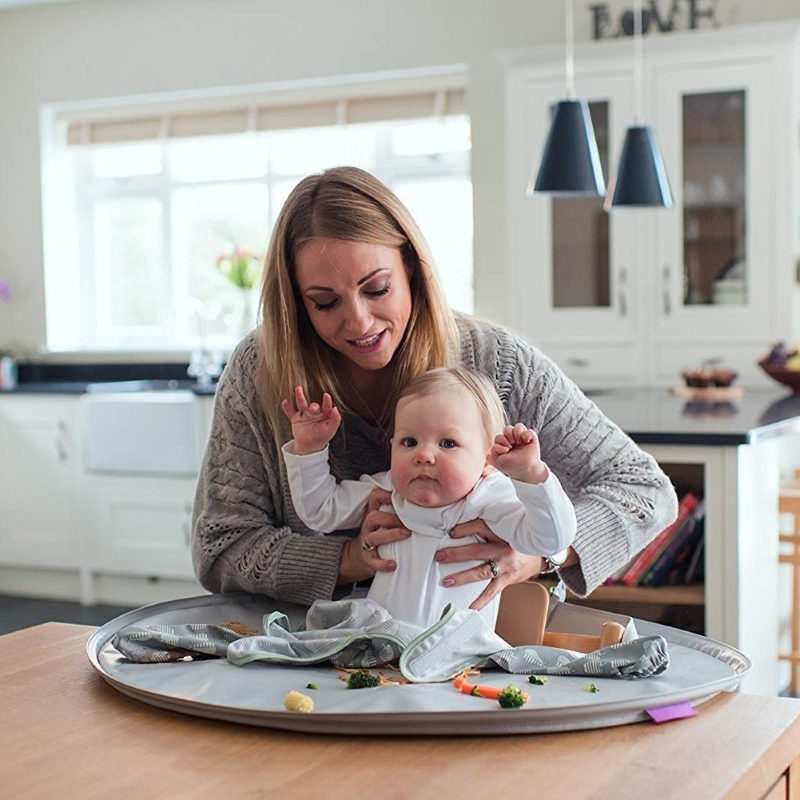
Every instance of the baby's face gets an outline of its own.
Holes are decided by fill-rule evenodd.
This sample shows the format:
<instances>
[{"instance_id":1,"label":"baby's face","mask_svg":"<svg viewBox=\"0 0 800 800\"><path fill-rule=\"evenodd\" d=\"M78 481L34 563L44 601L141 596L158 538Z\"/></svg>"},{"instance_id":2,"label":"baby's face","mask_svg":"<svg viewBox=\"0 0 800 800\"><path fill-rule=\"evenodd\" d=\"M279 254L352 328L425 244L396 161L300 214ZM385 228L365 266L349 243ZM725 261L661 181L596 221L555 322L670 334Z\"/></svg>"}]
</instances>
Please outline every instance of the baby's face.
<instances>
[{"instance_id":1,"label":"baby's face","mask_svg":"<svg viewBox=\"0 0 800 800\"><path fill-rule=\"evenodd\" d=\"M431 396L410 396L402 399L397 405L391 455L391 475L394 488L405 500L424 507L441 507L462 499L472 490L487 466L490 448L475 400L466 389L454 388Z\"/></svg>"}]
</instances>

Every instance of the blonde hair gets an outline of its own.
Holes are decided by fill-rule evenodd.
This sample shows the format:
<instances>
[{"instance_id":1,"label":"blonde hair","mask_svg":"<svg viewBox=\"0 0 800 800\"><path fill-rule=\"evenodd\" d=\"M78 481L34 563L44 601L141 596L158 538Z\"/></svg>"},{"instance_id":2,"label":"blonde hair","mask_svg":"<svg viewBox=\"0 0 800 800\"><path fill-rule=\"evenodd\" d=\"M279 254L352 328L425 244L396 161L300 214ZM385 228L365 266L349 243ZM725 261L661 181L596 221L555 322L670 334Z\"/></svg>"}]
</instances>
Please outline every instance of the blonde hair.
<instances>
[{"instance_id":1,"label":"blonde hair","mask_svg":"<svg viewBox=\"0 0 800 800\"><path fill-rule=\"evenodd\" d=\"M483 374L462 366L432 369L416 377L407 384L398 396L398 403L403 399L411 397L426 397L455 388L465 388L475 401L484 431L487 446L491 445L496 435L501 433L506 423L506 413L494 384Z\"/></svg>"},{"instance_id":2,"label":"blonde hair","mask_svg":"<svg viewBox=\"0 0 800 800\"><path fill-rule=\"evenodd\" d=\"M393 388L380 423L385 429L389 426L397 397L409 380L424 371L451 363L457 340L456 322L447 304L426 241L408 210L384 184L367 172L354 167L337 167L302 179L289 195L276 221L267 252L261 291L262 322L259 331L259 361L256 379L261 405L279 444L291 438L289 424L280 408L282 398L292 398L295 385L302 385L310 398L318 398L327 390L341 411L350 410L345 389L331 356L333 351L316 333L300 295L295 276L296 259L301 248L315 238L326 237L398 248L410 275L411 313L404 336L393 358L395 371Z\"/></svg>"}]
</instances>

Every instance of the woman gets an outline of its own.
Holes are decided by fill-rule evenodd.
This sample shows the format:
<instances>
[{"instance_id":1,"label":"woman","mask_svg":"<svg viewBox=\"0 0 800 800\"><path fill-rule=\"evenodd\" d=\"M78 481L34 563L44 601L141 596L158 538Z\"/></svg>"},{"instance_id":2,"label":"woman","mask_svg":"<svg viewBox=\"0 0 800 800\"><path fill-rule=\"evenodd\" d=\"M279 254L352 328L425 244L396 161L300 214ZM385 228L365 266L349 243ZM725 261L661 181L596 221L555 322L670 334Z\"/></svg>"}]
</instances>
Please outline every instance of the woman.
<instances>
[{"instance_id":1,"label":"woman","mask_svg":"<svg viewBox=\"0 0 800 800\"><path fill-rule=\"evenodd\" d=\"M350 594L356 584L397 566L378 557L377 546L409 536L396 516L378 510L390 495L377 489L360 529L324 537L306 528L294 512L280 449L292 434L280 404L301 384L313 398L328 391L344 417L330 448L331 470L338 481L389 469L389 447L385 435L398 393L411 378L431 368L459 363L485 373L494 383L509 417L537 430L543 458L573 501L578 523L576 539L562 558L548 561L516 552L478 519L455 527L453 537L480 534L487 542L439 550L437 560L483 562L448 576L449 586L491 580L471 607L480 610L507 585L557 569L572 592L583 597L628 561L676 517L677 501L671 485L652 457L644 453L586 397L546 356L517 336L497 326L463 315L454 316L447 306L425 240L408 211L384 185L363 170L343 166L303 179L289 196L277 220L266 259L261 301L263 320L258 329L243 340L232 355L217 389L212 427L198 483L194 509L193 558L199 581L210 591L247 591L305 605Z\"/></svg>"}]
</instances>

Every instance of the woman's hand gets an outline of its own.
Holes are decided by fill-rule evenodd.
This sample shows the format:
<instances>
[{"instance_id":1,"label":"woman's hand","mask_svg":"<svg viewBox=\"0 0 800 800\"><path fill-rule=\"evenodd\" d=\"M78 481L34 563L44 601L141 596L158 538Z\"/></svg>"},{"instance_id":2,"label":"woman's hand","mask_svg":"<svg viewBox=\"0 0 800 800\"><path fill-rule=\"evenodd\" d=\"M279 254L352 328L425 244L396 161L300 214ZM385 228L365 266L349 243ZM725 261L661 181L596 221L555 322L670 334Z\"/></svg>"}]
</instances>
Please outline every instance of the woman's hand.
<instances>
[{"instance_id":1,"label":"woman's hand","mask_svg":"<svg viewBox=\"0 0 800 800\"><path fill-rule=\"evenodd\" d=\"M457 586L490 579L489 584L469 607L475 610L481 610L508 585L526 580L538 576L543 566L543 559L538 556L527 556L516 551L506 542L495 535L481 519L458 524L449 535L455 539L477 535L487 542L439 549L435 555L436 561L450 563L479 560L485 563L475 567L449 575L443 582L443 586ZM499 571L494 578L488 561L493 561Z\"/></svg>"},{"instance_id":2,"label":"woman's hand","mask_svg":"<svg viewBox=\"0 0 800 800\"><path fill-rule=\"evenodd\" d=\"M391 503L391 492L375 487L370 494L367 511L358 536L346 542L342 550L337 581L338 584L353 583L370 578L380 571L391 572L397 568L397 562L380 558L377 547L407 538L411 533L394 513L381 511L379 506Z\"/></svg>"}]
</instances>

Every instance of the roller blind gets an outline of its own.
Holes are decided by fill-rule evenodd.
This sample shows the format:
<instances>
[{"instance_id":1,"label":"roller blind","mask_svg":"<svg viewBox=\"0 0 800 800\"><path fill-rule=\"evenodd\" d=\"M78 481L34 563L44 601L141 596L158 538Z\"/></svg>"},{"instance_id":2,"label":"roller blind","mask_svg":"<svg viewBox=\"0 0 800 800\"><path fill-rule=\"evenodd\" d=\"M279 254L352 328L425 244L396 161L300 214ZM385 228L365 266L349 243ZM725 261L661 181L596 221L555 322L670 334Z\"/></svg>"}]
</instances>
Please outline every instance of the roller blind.
<instances>
[{"instance_id":1,"label":"roller blind","mask_svg":"<svg viewBox=\"0 0 800 800\"><path fill-rule=\"evenodd\" d=\"M384 82L350 86L317 88L312 91L290 91L268 92L190 102L139 103L101 108L62 110L58 115L67 144L71 146L231 134L253 131L262 131L456 115L467 113L465 77L462 73L444 77Z\"/></svg>"}]
</instances>

